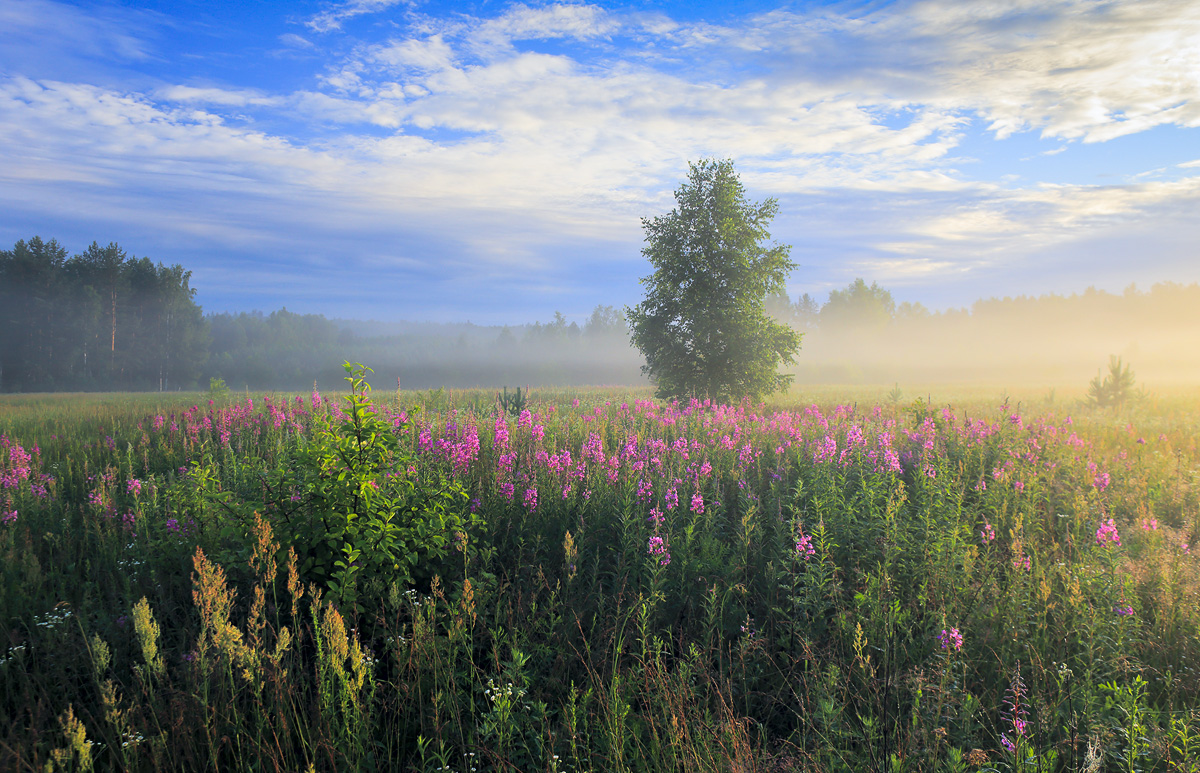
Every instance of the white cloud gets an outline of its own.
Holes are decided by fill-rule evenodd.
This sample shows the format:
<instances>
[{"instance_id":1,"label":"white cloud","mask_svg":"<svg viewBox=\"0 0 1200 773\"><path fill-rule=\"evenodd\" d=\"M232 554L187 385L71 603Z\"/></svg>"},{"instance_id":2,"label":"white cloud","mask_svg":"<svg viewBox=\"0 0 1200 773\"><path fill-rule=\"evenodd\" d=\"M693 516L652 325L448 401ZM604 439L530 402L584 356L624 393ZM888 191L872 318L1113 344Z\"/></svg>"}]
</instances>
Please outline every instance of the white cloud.
<instances>
[{"instance_id":1,"label":"white cloud","mask_svg":"<svg viewBox=\"0 0 1200 773\"><path fill-rule=\"evenodd\" d=\"M279 36L279 41L289 47L303 49L312 49L316 48L315 44L311 41L301 36L294 33L286 33Z\"/></svg>"},{"instance_id":2,"label":"white cloud","mask_svg":"<svg viewBox=\"0 0 1200 773\"><path fill-rule=\"evenodd\" d=\"M354 17L381 12L398 5L411 5L410 0L349 0L346 2L336 3L305 21L305 26L316 32L322 33L341 29L343 22Z\"/></svg>"},{"instance_id":3,"label":"white cloud","mask_svg":"<svg viewBox=\"0 0 1200 773\"><path fill-rule=\"evenodd\" d=\"M258 91L242 89L236 90L216 88L204 88L176 85L160 89L159 96L164 100L189 103L198 102L218 106L242 107L253 106L276 106L283 103L283 98L267 96Z\"/></svg>"}]
</instances>

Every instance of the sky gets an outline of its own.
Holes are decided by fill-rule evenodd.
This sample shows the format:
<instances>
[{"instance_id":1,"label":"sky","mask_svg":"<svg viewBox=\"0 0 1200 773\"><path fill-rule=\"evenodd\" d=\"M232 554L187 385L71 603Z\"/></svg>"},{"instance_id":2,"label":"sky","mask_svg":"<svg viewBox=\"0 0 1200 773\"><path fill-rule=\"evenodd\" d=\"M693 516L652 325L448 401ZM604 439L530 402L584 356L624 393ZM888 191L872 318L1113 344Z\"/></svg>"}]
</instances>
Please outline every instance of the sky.
<instances>
[{"instance_id":1,"label":"sky","mask_svg":"<svg viewBox=\"0 0 1200 773\"><path fill-rule=\"evenodd\" d=\"M93 240L191 270L197 301L207 312L287 309L344 318L514 324L550 320L556 310L581 323L596 305L636 305L651 267L643 256L642 219L668 213L691 161L732 158L751 200L778 199L772 239L792 247L788 294L824 297L860 277L933 309L964 306L985 297L1200 282L1200 4L1192 0L917 0L909 2L424 2L420 0L87 2L0 0L0 247L37 235L80 253Z\"/></svg>"}]
</instances>

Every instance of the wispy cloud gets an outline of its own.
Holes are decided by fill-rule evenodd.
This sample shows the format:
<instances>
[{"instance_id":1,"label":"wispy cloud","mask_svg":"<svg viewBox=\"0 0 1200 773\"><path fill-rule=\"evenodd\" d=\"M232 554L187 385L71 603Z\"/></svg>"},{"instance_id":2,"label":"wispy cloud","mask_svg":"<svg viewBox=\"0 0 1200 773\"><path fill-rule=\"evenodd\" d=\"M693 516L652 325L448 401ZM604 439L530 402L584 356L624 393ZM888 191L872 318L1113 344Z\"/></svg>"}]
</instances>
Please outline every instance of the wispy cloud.
<instances>
[{"instance_id":1,"label":"wispy cloud","mask_svg":"<svg viewBox=\"0 0 1200 773\"><path fill-rule=\"evenodd\" d=\"M383 12L397 5L403 5L407 6L412 4L410 0L348 0L347 2L335 3L305 21L305 26L318 33L323 33L341 29L343 22L349 19L364 15Z\"/></svg>"}]
</instances>

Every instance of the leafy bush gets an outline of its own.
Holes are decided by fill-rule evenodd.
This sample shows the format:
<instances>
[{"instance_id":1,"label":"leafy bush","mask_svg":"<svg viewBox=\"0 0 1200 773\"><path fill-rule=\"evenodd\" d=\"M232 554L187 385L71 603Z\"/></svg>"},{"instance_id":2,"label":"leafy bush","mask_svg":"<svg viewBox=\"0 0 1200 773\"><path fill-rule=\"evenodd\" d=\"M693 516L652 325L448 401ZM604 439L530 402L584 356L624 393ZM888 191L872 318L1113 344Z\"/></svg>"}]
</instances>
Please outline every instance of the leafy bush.
<instances>
[{"instance_id":1,"label":"leafy bush","mask_svg":"<svg viewBox=\"0 0 1200 773\"><path fill-rule=\"evenodd\" d=\"M298 437L294 450L269 487L276 495L268 510L285 547L293 546L300 557L300 572L326 585L342 601L354 603L364 585L398 583L405 585L426 581L438 571L438 563L447 556L454 534L467 526L464 489L437 470L419 470L413 455L401 445L393 427L374 410L365 376L369 368L345 363L352 394L344 398L348 408L339 420L321 413L310 438Z\"/></svg>"},{"instance_id":2,"label":"leafy bush","mask_svg":"<svg viewBox=\"0 0 1200 773\"><path fill-rule=\"evenodd\" d=\"M227 398L230 392L229 388L223 378L214 377L209 380L208 398L215 401L221 401Z\"/></svg>"}]
</instances>

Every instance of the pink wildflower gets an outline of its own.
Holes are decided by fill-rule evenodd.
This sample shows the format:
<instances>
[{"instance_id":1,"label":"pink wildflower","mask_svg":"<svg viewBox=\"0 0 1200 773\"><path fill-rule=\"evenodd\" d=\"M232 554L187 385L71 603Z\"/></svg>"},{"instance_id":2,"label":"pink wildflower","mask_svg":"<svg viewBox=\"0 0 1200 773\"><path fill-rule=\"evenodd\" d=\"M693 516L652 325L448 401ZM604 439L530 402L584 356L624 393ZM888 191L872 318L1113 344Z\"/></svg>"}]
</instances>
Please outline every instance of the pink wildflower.
<instances>
[{"instance_id":1,"label":"pink wildflower","mask_svg":"<svg viewBox=\"0 0 1200 773\"><path fill-rule=\"evenodd\" d=\"M1114 519L1110 518L1106 521L1102 522L1096 531L1095 536L1097 545L1108 547L1109 543L1117 546L1121 545L1120 538L1115 524Z\"/></svg>"},{"instance_id":2,"label":"pink wildflower","mask_svg":"<svg viewBox=\"0 0 1200 773\"><path fill-rule=\"evenodd\" d=\"M964 638L958 628L951 628L947 629L943 629L937 638L943 649L949 649L957 651L962 649L964 642Z\"/></svg>"},{"instance_id":3,"label":"pink wildflower","mask_svg":"<svg viewBox=\"0 0 1200 773\"><path fill-rule=\"evenodd\" d=\"M661 566L668 566L671 558L667 544L662 537L656 535L650 537L648 541L647 554L653 558L657 558Z\"/></svg>"}]
</instances>

